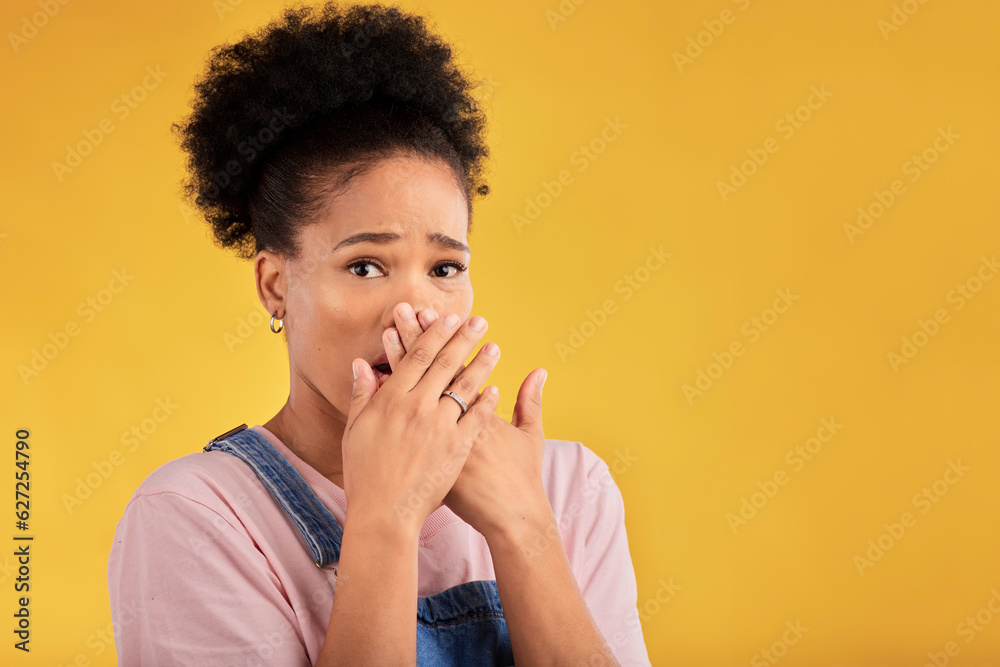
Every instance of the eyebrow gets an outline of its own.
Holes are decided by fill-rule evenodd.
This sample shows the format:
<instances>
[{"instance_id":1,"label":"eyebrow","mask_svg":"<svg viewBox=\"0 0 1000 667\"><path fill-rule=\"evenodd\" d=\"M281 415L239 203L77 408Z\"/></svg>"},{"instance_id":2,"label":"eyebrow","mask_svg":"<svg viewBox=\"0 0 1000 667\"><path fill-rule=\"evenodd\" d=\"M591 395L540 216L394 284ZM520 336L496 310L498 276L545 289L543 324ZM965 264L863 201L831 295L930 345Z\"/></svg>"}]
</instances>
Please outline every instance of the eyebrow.
<instances>
[{"instance_id":1,"label":"eyebrow","mask_svg":"<svg viewBox=\"0 0 1000 667\"><path fill-rule=\"evenodd\" d=\"M386 244L403 238L398 234L393 232L384 232L380 233L370 232L363 232L347 237L335 246L334 251L342 247L366 242L382 244ZM463 252L471 255L469 247L465 244L444 234L438 233L428 233L427 238L428 242L447 248Z\"/></svg>"}]
</instances>

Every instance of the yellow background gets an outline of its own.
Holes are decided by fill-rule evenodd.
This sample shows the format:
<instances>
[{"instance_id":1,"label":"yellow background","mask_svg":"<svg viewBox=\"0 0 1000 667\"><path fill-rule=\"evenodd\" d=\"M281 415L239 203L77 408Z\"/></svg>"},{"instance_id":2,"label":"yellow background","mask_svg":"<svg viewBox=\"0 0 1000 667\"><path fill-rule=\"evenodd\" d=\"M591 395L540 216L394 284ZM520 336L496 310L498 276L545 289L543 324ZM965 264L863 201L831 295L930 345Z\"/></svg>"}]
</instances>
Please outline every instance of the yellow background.
<instances>
[{"instance_id":1,"label":"yellow background","mask_svg":"<svg viewBox=\"0 0 1000 667\"><path fill-rule=\"evenodd\" d=\"M809 628L779 661L783 665L921 666L953 640L961 651L948 663L968 667L1000 662L1000 616L966 640L958 625L984 608L1000 582L1000 491L996 432L1000 280L989 280L961 307L947 296L998 252L1000 4L991 0L802 2L794 0L583 2L536 0L490 3L431 0L402 6L430 16L483 86L490 122L490 196L478 202L472 236L475 312L486 316L504 356L494 375L508 419L520 381L536 366L548 368L544 413L546 437L581 441L611 463L624 498L644 631L653 665L746 665L782 639L787 622ZM152 470L239 423L264 423L287 396L287 354L256 297L251 267L216 248L178 198L184 159L168 126L183 116L208 49L269 21L282 5L275 1L68 2L16 50L10 41L41 8L37 1L6 0L0 10L3 117L0 255L4 315L0 493L6 508L0 562L0 663L22 665L113 664L105 567L113 531L129 495ZM12 649L14 431L31 430L32 652ZM60 182L52 166L107 117L115 128ZM906 189L853 243L844 229L898 178ZM152 416L158 398L180 406L133 452L124 451L121 435ZM111 110L113 101L141 83L148 65L167 75L124 120ZM779 148L724 200L718 186L771 137ZM941 308L948 318L910 360L894 368L889 358ZM815 436L825 417L844 426L798 471L785 455ZM27 383L17 371L71 322L81 328ZM70 513L63 500L118 449L125 459ZM951 459L969 468L924 514L913 497L943 478ZM89 322L77 306L101 293L121 269L135 277ZM914 182L905 163L933 147L939 129L959 135ZM798 297L755 341L744 324L767 314L780 289ZM880 537L893 545L860 573L857 562ZM916 520L897 540L882 534L908 510ZM744 498L762 505L744 525L730 526ZM538 196L565 169L573 180L553 199ZM807 118L790 138L775 124L795 111ZM659 269L643 274L651 245L671 255ZM528 201L547 204L528 226L515 226ZM788 476L770 497L752 495L780 470ZM701 370L716 377L701 395L685 396ZM710 365L736 341L744 345L727 369ZM257 324L231 352L224 336L238 333L241 320ZM597 326L583 325L609 299L614 310ZM568 356L572 327L590 334ZM620 287L626 274L646 281L632 293ZM620 131L602 146L601 130L617 119ZM831 96L806 110L813 85ZM696 54L679 68L675 54Z\"/></svg>"}]
</instances>

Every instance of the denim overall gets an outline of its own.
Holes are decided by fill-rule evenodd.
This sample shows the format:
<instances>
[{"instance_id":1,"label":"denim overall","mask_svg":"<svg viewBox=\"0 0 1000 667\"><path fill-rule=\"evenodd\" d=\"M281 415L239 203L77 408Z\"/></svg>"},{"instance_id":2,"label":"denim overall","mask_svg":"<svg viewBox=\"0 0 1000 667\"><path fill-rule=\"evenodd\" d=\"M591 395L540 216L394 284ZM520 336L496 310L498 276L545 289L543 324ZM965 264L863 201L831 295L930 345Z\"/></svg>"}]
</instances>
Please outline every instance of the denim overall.
<instances>
[{"instance_id":1,"label":"denim overall","mask_svg":"<svg viewBox=\"0 0 1000 667\"><path fill-rule=\"evenodd\" d=\"M416 638L416 657L418 665L431 667L485 665L504 667L514 664L510 638L495 580L478 580L460 584L429 596L417 598ZM317 497L297 470L262 434L243 425L214 438L204 447L204 451L218 450L234 455L249 465L301 534L319 568L338 562L343 531L336 519Z\"/></svg>"}]
</instances>

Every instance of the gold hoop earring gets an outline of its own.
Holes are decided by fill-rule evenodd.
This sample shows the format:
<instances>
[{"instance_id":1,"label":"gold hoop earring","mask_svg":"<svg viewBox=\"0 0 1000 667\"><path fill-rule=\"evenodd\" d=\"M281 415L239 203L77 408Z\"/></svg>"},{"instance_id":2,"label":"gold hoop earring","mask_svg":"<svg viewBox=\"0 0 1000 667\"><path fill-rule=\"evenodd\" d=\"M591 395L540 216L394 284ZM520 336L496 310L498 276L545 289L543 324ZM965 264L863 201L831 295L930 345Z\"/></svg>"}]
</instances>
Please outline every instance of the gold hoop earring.
<instances>
[{"instance_id":1,"label":"gold hoop earring","mask_svg":"<svg viewBox=\"0 0 1000 667\"><path fill-rule=\"evenodd\" d=\"M277 311L272 315L270 321L270 328L272 332L276 334L280 332L283 328L283 319L278 319L278 327L276 330L274 327L275 320L277 313Z\"/></svg>"}]
</instances>

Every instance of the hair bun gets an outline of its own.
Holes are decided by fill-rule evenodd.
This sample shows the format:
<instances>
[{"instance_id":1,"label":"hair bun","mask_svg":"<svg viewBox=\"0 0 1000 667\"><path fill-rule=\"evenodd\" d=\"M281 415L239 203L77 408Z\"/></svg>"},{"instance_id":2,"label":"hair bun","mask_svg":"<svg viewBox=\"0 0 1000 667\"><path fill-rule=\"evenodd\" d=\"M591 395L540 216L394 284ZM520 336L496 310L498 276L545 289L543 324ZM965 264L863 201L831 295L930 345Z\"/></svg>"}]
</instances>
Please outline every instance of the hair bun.
<instances>
[{"instance_id":1,"label":"hair bun","mask_svg":"<svg viewBox=\"0 0 1000 667\"><path fill-rule=\"evenodd\" d=\"M281 17L237 42L213 48L204 73L196 82L191 116L173 125L188 156L189 179L183 189L213 228L217 244L249 259L262 247L295 253L294 235L288 227L293 216L315 211L317 192L310 192L305 183L308 173L403 147L439 156L454 166L469 199L490 192L481 177L484 159L490 154L484 140L486 119L471 93L474 86L453 61L451 48L428 30L423 17L380 5L355 5L342 9L333 1L319 8L297 7L286 10Z\"/></svg>"}]
</instances>

